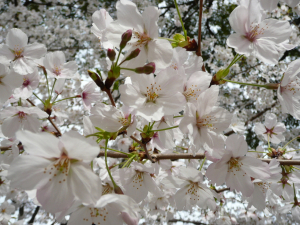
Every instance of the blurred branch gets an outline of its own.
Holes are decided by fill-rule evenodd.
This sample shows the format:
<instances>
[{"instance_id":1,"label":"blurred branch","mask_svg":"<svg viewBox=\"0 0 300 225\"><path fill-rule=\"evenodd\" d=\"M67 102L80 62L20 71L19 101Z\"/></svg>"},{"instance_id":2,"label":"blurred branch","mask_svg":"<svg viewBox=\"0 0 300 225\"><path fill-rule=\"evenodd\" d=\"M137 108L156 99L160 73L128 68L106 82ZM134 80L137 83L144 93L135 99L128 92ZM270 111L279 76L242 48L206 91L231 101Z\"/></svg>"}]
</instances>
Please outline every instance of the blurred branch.
<instances>
[{"instance_id":1,"label":"blurred branch","mask_svg":"<svg viewBox=\"0 0 300 225\"><path fill-rule=\"evenodd\" d=\"M37 206L35 209L35 210L31 218L28 222L28 224L33 224L36 216L38 214L40 207L41 206Z\"/></svg>"}]
</instances>

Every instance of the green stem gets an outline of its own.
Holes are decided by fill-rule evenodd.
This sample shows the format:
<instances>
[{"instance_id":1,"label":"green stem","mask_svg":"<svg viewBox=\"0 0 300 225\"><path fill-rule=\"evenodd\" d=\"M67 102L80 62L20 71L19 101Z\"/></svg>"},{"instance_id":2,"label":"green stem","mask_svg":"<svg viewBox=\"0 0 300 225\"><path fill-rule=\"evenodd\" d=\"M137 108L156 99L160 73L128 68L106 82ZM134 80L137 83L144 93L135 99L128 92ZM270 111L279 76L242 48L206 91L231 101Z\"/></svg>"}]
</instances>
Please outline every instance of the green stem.
<instances>
[{"instance_id":1,"label":"green stem","mask_svg":"<svg viewBox=\"0 0 300 225\"><path fill-rule=\"evenodd\" d=\"M135 69L126 68L120 67L120 69L131 71L135 72Z\"/></svg>"},{"instance_id":2,"label":"green stem","mask_svg":"<svg viewBox=\"0 0 300 225\"><path fill-rule=\"evenodd\" d=\"M268 139L268 148L271 149L270 144L269 138L270 138L269 132L267 135Z\"/></svg>"},{"instance_id":3,"label":"green stem","mask_svg":"<svg viewBox=\"0 0 300 225\"><path fill-rule=\"evenodd\" d=\"M182 28L184 33L185 39L187 42L187 31L185 29L182 19L178 6L177 2L178 1L174 0L175 5L179 18L179 19L181 23Z\"/></svg>"},{"instance_id":4,"label":"green stem","mask_svg":"<svg viewBox=\"0 0 300 225\"><path fill-rule=\"evenodd\" d=\"M45 105L44 101L38 97L35 93L32 94L38 99Z\"/></svg>"},{"instance_id":5,"label":"green stem","mask_svg":"<svg viewBox=\"0 0 300 225\"><path fill-rule=\"evenodd\" d=\"M135 155L132 155L124 164L122 167L123 168L124 168L128 165L127 164L131 165L130 164L133 160L135 157Z\"/></svg>"},{"instance_id":6,"label":"green stem","mask_svg":"<svg viewBox=\"0 0 300 225\"><path fill-rule=\"evenodd\" d=\"M106 168L110 177L111 180L115 189L119 187L118 186L115 182L110 172L110 170L108 166L107 157L107 151L108 139L106 139L105 146L105 160Z\"/></svg>"},{"instance_id":7,"label":"green stem","mask_svg":"<svg viewBox=\"0 0 300 225\"><path fill-rule=\"evenodd\" d=\"M173 116L173 118L177 118L182 117L185 115L181 115L177 116Z\"/></svg>"},{"instance_id":8,"label":"green stem","mask_svg":"<svg viewBox=\"0 0 300 225\"><path fill-rule=\"evenodd\" d=\"M137 128L135 129L137 130L142 133L143 133L143 131Z\"/></svg>"},{"instance_id":9,"label":"green stem","mask_svg":"<svg viewBox=\"0 0 300 225\"><path fill-rule=\"evenodd\" d=\"M300 149L295 149L297 150L286 151L285 153L297 151L300 151Z\"/></svg>"},{"instance_id":10,"label":"green stem","mask_svg":"<svg viewBox=\"0 0 300 225\"><path fill-rule=\"evenodd\" d=\"M233 65L243 57L243 55L236 54L236 55L232 61L229 65L230 66L226 66L228 67L224 70L229 70Z\"/></svg>"},{"instance_id":11,"label":"green stem","mask_svg":"<svg viewBox=\"0 0 300 225\"><path fill-rule=\"evenodd\" d=\"M251 83L246 83L234 81L225 79L221 79L224 81L237 84L249 86L261 87L269 89L268 88L266 85L262 85Z\"/></svg>"},{"instance_id":12,"label":"green stem","mask_svg":"<svg viewBox=\"0 0 300 225\"><path fill-rule=\"evenodd\" d=\"M249 152L262 153L267 153L265 152L253 151L247 151Z\"/></svg>"},{"instance_id":13,"label":"green stem","mask_svg":"<svg viewBox=\"0 0 300 225\"><path fill-rule=\"evenodd\" d=\"M54 88L55 84L57 80L56 78L55 78L51 91L50 97L50 101L51 101Z\"/></svg>"},{"instance_id":14,"label":"green stem","mask_svg":"<svg viewBox=\"0 0 300 225\"><path fill-rule=\"evenodd\" d=\"M201 171L206 160L206 156L205 156L199 169L199 171Z\"/></svg>"},{"instance_id":15,"label":"green stem","mask_svg":"<svg viewBox=\"0 0 300 225\"><path fill-rule=\"evenodd\" d=\"M164 128L165 129L152 130L154 132L163 131L172 129L180 127L178 126L172 126L174 127Z\"/></svg>"},{"instance_id":16,"label":"green stem","mask_svg":"<svg viewBox=\"0 0 300 225\"><path fill-rule=\"evenodd\" d=\"M57 103L61 101L63 101L69 99L77 98L81 98L81 96L77 96L79 95L71 97L70 97L62 99L59 100L52 103L53 104Z\"/></svg>"},{"instance_id":17,"label":"green stem","mask_svg":"<svg viewBox=\"0 0 300 225\"><path fill-rule=\"evenodd\" d=\"M116 62L115 61L115 65L116 67L119 60L120 55L122 51L122 49L120 49L118 55Z\"/></svg>"},{"instance_id":18,"label":"green stem","mask_svg":"<svg viewBox=\"0 0 300 225\"><path fill-rule=\"evenodd\" d=\"M161 37L157 37L160 39L164 39L167 40L171 42L178 42L176 40L168 38Z\"/></svg>"},{"instance_id":19,"label":"green stem","mask_svg":"<svg viewBox=\"0 0 300 225\"><path fill-rule=\"evenodd\" d=\"M120 151L115 149L109 148L107 148L108 150L120 153L124 154L128 156L131 156L131 154Z\"/></svg>"},{"instance_id":20,"label":"green stem","mask_svg":"<svg viewBox=\"0 0 300 225\"><path fill-rule=\"evenodd\" d=\"M288 145L292 142L298 138L300 137L298 136L296 136L296 137L292 139L284 145L282 149L285 149L287 145Z\"/></svg>"}]
</instances>

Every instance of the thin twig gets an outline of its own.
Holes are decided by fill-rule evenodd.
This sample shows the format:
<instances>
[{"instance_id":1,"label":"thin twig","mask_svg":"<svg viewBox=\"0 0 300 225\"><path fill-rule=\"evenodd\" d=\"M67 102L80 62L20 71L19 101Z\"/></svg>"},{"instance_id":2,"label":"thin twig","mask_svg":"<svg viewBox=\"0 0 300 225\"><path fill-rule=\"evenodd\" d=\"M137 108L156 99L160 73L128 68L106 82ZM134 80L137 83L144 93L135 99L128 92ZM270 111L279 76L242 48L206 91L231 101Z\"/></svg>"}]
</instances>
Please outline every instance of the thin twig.
<instances>
[{"instance_id":1,"label":"thin twig","mask_svg":"<svg viewBox=\"0 0 300 225\"><path fill-rule=\"evenodd\" d=\"M59 129L52 120L52 119L50 116L47 118L52 125L55 129L57 131L57 135L60 136L62 136L62 134ZM31 100L27 99L27 100L32 106L36 106L35 105Z\"/></svg>"},{"instance_id":2,"label":"thin twig","mask_svg":"<svg viewBox=\"0 0 300 225\"><path fill-rule=\"evenodd\" d=\"M199 153L194 155L190 153L184 153L164 154L150 154L146 156L149 157L155 161L160 160L164 160L171 159L169 160L184 159L203 159L205 156L205 154ZM277 159L277 163L278 161L280 165L300 165L300 160L289 160ZM107 154L108 157L115 158L129 158L127 155L120 153L108 151ZM271 159L257 158L264 162L269 163L271 162ZM100 152L98 155L98 157L104 156L104 151L100 151ZM139 142L137 143L142 143L133 137L134 139L132 140L136 140Z\"/></svg>"},{"instance_id":3,"label":"thin twig","mask_svg":"<svg viewBox=\"0 0 300 225\"><path fill-rule=\"evenodd\" d=\"M31 218L28 222L28 224L33 224L36 216L37 215L40 208L40 206L37 206L35 209L35 210Z\"/></svg>"},{"instance_id":4,"label":"thin twig","mask_svg":"<svg viewBox=\"0 0 300 225\"><path fill-rule=\"evenodd\" d=\"M153 156L152 158L148 151L146 146L147 145L143 143L137 139L133 136L130 136L131 140L132 139L143 147L144 150L148 159L153 163L157 162L155 161L157 160L154 160Z\"/></svg>"},{"instance_id":5,"label":"thin twig","mask_svg":"<svg viewBox=\"0 0 300 225\"><path fill-rule=\"evenodd\" d=\"M0 151L4 151L11 150L11 147L0 147Z\"/></svg>"},{"instance_id":6,"label":"thin twig","mask_svg":"<svg viewBox=\"0 0 300 225\"><path fill-rule=\"evenodd\" d=\"M106 92L110 100L112 105L115 107L116 106L113 98L111 93L110 89L108 89L104 92Z\"/></svg>"},{"instance_id":7,"label":"thin twig","mask_svg":"<svg viewBox=\"0 0 300 225\"><path fill-rule=\"evenodd\" d=\"M198 56L202 56L201 49L201 39L202 29L201 31L202 25L202 18L203 4L203 0L200 0L199 13L199 17L198 32L198 48L196 52L197 57Z\"/></svg>"},{"instance_id":8,"label":"thin twig","mask_svg":"<svg viewBox=\"0 0 300 225\"><path fill-rule=\"evenodd\" d=\"M276 102L272 104L271 107L268 107L263 110L255 115L245 122L245 126L247 126L249 123L250 122L256 119L261 116L266 112L269 110L270 110L278 103ZM232 130L230 131L225 133L224 135L229 136L235 132Z\"/></svg>"},{"instance_id":9,"label":"thin twig","mask_svg":"<svg viewBox=\"0 0 300 225\"><path fill-rule=\"evenodd\" d=\"M60 130L59 129L52 120L50 116L48 118L49 122L50 122L57 132L57 134L58 136L62 136L62 134Z\"/></svg>"},{"instance_id":10,"label":"thin twig","mask_svg":"<svg viewBox=\"0 0 300 225\"><path fill-rule=\"evenodd\" d=\"M194 221L187 220L177 219L172 219L167 221L169 222L167 223L178 223L176 222L190 223L188 224L192 223L196 225L205 225L205 223Z\"/></svg>"},{"instance_id":11,"label":"thin twig","mask_svg":"<svg viewBox=\"0 0 300 225\"><path fill-rule=\"evenodd\" d=\"M230 190L230 188L226 187L228 188L224 188L217 190L215 189L216 192L219 193Z\"/></svg>"}]
</instances>

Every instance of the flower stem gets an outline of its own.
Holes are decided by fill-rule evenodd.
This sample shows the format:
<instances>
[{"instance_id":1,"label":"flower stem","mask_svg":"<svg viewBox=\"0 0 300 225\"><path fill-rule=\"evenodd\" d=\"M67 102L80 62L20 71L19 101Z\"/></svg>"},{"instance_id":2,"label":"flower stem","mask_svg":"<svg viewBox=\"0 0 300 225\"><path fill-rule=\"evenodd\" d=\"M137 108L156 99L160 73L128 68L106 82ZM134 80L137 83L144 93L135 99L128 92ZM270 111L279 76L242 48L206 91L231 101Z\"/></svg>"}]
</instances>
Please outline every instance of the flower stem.
<instances>
[{"instance_id":1,"label":"flower stem","mask_svg":"<svg viewBox=\"0 0 300 225\"><path fill-rule=\"evenodd\" d=\"M176 0L174 0L174 2L179 18L179 19L181 23L182 28L184 33L185 39L187 42L187 31L185 30L181 15L179 10L178 5Z\"/></svg>"},{"instance_id":2,"label":"flower stem","mask_svg":"<svg viewBox=\"0 0 300 225\"><path fill-rule=\"evenodd\" d=\"M45 102L41 99L34 93L32 94L38 99L45 105Z\"/></svg>"},{"instance_id":3,"label":"flower stem","mask_svg":"<svg viewBox=\"0 0 300 225\"><path fill-rule=\"evenodd\" d=\"M152 130L154 132L163 131L172 129L180 127L178 126L172 126L174 127L164 128L165 129Z\"/></svg>"},{"instance_id":4,"label":"flower stem","mask_svg":"<svg viewBox=\"0 0 300 225\"><path fill-rule=\"evenodd\" d=\"M199 169L199 171L201 171L206 160L206 156L205 156Z\"/></svg>"},{"instance_id":5,"label":"flower stem","mask_svg":"<svg viewBox=\"0 0 300 225\"><path fill-rule=\"evenodd\" d=\"M49 96L50 100L51 101L54 88L54 87L56 83L57 79L55 78L51 91L50 98Z\"/></svg>"},{"instance_id":6,"label":"flower stem","mask_svg":"<svg viewBox=\"0 0 300 225\"><path fill-rule=\"evenodd\" d=\"M129 166L131 162L132 162L135 157L135 155L133 155L123 164L122 168L128 167L126 166L128 165Z\"/></svg>"},{"instance_id":7,"label":"flower stem","mask_svg":"<svg viewBox=\"0 0 300 225\"><path fill-rule=\"evenodd\" d=\"M131 71L135 72L135 70L133 69L128 68L120 67L120 69Z\"/></svg>"},{"instance_id":8,"label":"flower stem","mask_svg":"<svg viewBox=\"0 0 300 225\"><path fill-rule=\"evenodd\" d=\"M247 151L249 152L262 153L267 153L265 152L253 151Z\"/></svg>"},{"instance_id":9,"label":"flower stem","mask_svg":"<svg viewBox=\"0 0 300 225\"><path fill-rule=\"evenodd\" d=\"M298 138L300 137L298 136L296 136L296 137L292 139L284 145L282 149L285 149L286 147L287 146L292 142Z\"/></svg>"},{"instance_id":10,"label":"flower stem","mask_svg":"<svg viewBox=\"0 0 300 225\"><path fill-rule=\"evenodd\" d=\"M110 148L106 148L109 150L120 153L124 154L128 156L131 156L131 154L120 151L115 149ZM103 148L102 147L102 149L103 149Z\"/></svg>"},{"instance_id":11,"label":"flower stem","mask_svg":"<svg viewBox=\"0 0 300 225\"><path fill-rule=\"evenodd\" d=\"M107 157L107 151L108 139L106 139L105 144L105 160L106 168L108 172L110 178L112 182L115 189L118 188L118 187L113 178L111 174L110 170L108 166Z\"/></svg>"},{"instance_id":12,"label":"flower stem","mask_svg":"<svg viewBox=\"0 0 300 225\"><path fill-rule=\"evenodd\" d=\"M117 66L117 64L119 60L119 59L122 49L120 49L118 55L116 62L115 61L115 66Z\"/></svg>"},{"instance_id":13,"label":"flower stem","mask_svg":"<svg viewBox=\"0 0 300 225\"><path fill-rule=\"evenodd\" d=\"M75 96L62 99L59 100L52 103L53 104L57 103L61 101L63 101L69 99L77 98L81 98L81 96L77 95Z\"/></svg>"}]
</instances>

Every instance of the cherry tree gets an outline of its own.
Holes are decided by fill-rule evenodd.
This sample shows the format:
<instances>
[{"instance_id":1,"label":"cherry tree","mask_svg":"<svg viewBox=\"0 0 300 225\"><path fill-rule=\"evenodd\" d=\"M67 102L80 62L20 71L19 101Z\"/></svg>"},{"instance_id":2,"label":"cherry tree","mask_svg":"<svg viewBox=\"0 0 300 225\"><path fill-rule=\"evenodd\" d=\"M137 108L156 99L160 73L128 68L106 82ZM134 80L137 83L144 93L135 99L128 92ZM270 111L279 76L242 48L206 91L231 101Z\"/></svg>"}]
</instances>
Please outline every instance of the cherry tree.
<instances>
[{"instance_id":1,"label":"cherry tree","mask_svg":"<svg viewBox=\"0 0 300 225\"><path fill-rule=\"evenodd\" d=\"M300 95L299 26L300 0L288 1L245 0L224 2L211 0L203 1L139 1L121 0L114 2L68 0L62 1L15 0L1 3L2 37L0 47L0 191L1 197L0 224L68 224L72 225L121 224L135 225L140 224L242 224L300 223L299 188L300 184L299 135Z\"/></svg>"}]
</instances>

